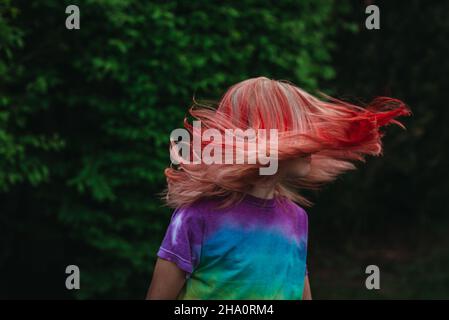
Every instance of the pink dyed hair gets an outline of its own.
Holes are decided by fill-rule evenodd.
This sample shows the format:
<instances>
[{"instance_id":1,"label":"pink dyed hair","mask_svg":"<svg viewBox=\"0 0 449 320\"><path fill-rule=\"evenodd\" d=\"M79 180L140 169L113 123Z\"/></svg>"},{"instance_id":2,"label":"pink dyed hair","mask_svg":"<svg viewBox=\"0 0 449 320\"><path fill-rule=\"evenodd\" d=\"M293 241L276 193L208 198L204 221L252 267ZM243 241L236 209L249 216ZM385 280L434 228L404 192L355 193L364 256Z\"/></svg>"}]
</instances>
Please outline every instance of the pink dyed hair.
<instances>
[{"instance_id":1,"label":"pink dyed hair","mask_svg":"<svg viewBox=\"0 0 449 320\"><path fill-rule=\"evenodd\" d=\"M226 129L279 129L278 160L281 167L283 160L292 159L312 153L310 173L302 178L279 180L275 187L276 195L286 197L304 206L312 206L311 202L299 193L299 189L319 189L323 184L333 181L338 175L356 168L352 162L363 161L366 155L382 155L381 139L385 133L379 131L380 127L393 124L406 128L394 118L401 116L407 116L412 113L407 106L399 100L380 96L364 108L323 95L326 101L322 100L287 82L271 80L262 76L246 80L236 84L227 91L220 101L217 108L195 105L190 109L190 113L195 119L200 120L203 128L213 128L222 132ZM202 198L219 197L228 205L240 201L250 186L268 177L258 175L260 164L211 164L181 164L176 168L170 167L165 170L168 187L165 193L165 200L170 207L186 206ZM191 125L185 119L185 127L194 135ZM233 152L244 152L242 149Z\"/></svg>"}]
</instances>

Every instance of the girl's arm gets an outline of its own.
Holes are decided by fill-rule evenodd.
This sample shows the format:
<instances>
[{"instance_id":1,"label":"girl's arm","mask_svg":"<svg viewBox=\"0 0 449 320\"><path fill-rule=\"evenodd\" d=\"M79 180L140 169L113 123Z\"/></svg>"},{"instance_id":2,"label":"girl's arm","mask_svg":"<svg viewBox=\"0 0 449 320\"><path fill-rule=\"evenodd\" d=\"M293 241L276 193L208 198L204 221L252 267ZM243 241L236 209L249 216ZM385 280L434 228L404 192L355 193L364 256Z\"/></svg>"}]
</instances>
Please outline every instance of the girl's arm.
<instances>
[{"instance_id":1,"label":"girl's arm","mask_svg":"<svg viewBox=\"0 0 449 320\"><path fill-rule=\"evenodd\" d=\"M312 300L311 290L310 285L309 278L310 277L306 276L304 282L303 300Z\"/></svg>"},{"instance_id":2,"label":"girl's arm","mask_svg":"<svg viewBox=\"0 0 449 320\"><path fill-rule=\"evenodd\" d=\"M185 282L186 273L178 267L175 263L162 259L158 258L155 266L151 283L146 298L148 300L173 300L177 298Z\"/></svg>"}]
</instances>

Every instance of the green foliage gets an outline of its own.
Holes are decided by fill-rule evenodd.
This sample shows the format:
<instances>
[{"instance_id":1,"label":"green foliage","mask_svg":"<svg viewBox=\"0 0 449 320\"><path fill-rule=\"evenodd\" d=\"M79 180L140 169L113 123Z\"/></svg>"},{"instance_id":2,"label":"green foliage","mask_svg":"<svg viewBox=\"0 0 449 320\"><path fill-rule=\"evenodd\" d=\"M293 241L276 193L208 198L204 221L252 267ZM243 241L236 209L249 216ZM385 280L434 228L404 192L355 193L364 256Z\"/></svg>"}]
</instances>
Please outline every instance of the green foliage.
<instances>
[{"instance_id":1,"label":"green foliage","mask_svg":"<svg viewBox=\"0 0 449 320\"><path fill-rule=\"evenodd\" d=\"M66 265L78 264L82 275L82 289L76 294L78 298L111 297L143 297L149 281L155 254L171 213L162 206L157 194L164 188L163 170L168 164L168 137L172 129L180 126L193 97L218 99L227 87L246 78L262 75L278 79L288 79L307 89L316 89L320 80L330 80L335 73L330 60L335 28L336 1L320 0L286 1L273 3L247 0L218 5L210 1L186 1L89 0L77 2L81 13L81 30L65 29L65 7L73 1L43 0L39 1L20 0L1 3L0 32L0 183L3 223L2 246L4 265L2 270L28 269L12 263L21 249L16 237L29 233L26 252L35 251L40 258L28 262L32 269L46 268L54 271L44 290L48 296L66 294L61 276ZM11 277L2 289L14 292L18 279ZM27 279L29 283L40 283L34 279Z\"/></svg>"}]
</instances>

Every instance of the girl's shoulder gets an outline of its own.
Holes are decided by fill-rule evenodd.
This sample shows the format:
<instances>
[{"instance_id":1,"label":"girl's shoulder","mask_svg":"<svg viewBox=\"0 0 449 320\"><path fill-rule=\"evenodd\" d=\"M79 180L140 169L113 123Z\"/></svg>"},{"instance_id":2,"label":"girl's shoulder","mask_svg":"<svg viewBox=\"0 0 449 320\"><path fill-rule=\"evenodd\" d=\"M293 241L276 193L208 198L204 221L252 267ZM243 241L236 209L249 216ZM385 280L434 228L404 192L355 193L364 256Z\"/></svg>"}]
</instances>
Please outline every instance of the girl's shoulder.
<instances>
[{"instance_id":1,"label":"girl's shoulder","mask_svg":"<svg viewBox=\"0 0 449 320\"><path fill-rule=\"evenodd\" d=\"M306 210L298 204L293 201L289 199L285 198L283 201L284 205L288 207L294 214L295 217L301 221L306 224L308 223L308 215Z\"/></svg>"},{"instance_id":2,"label":"girl's shoulder","mask_svg":"<svg viewBox=\"0 0 449 320\"><path fill-rule=\"evenodd\" d=\"M185 219L192 220L200 220L210 213L218 208L219 203L216 199L200 199L189 205L184 206L176 208L173 213L173 217L180 216L182 215Z\"/></svg>"},{"instance_id":3,"label":"girl's shoulder","mask_svg":"<svg viewBox=\"0 0 449 320\"><path fill-rule=\"evenodd\" d=\"M307 211L302 207L298 204L290 200L289 201L291 204L293 208L294 208L298 215L302 216L307 217Z\"/></svg>"}]
</instances>

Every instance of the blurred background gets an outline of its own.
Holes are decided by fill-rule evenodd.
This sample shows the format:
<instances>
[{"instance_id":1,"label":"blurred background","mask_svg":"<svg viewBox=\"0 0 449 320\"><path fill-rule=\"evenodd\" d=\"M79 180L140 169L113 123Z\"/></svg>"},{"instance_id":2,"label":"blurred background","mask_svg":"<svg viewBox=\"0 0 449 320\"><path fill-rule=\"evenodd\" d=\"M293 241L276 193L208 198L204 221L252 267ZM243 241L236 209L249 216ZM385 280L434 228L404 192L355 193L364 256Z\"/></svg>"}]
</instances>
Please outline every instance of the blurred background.
<instances>
[{"instance_id":1,"label":"blurred background","mask_svg":"<svg viewBox=\"0 0 449 320\"><path fill-rule=\"evenodd\" d=\"M0 0L0 298L143 299L149 284L157 250L169 221L171 210L164 207L157 194L166 186L163 171L169 164L168 144L170 131L182 126L183 117L193 98L218 99L230 85L250 77L261 76L288 80L313 93L320 91L353 102L367 102L380 94L402 99L411 107L414 116L404 119L407 131L394 126L385 129L384 156L370 159L319 192L307 194L317 204L309 209L310 231L308 263L314 299L368 299L449 298L449 168L449 109L446 105L449 88L449 2L407 1L300 0L296 1L190 1L90 0L80 1L42 0ZM79 266L81 273L81 289L69 291L65 286L65 267L72 264ZM65 28L66 6L76 4L80 10L80 30L69 30ZM365 268L371 264L379 265L381 290L367 290ZM380 8L380 30L367 30L365 9L371 3Z\"/></svg>"}]
</instances>

